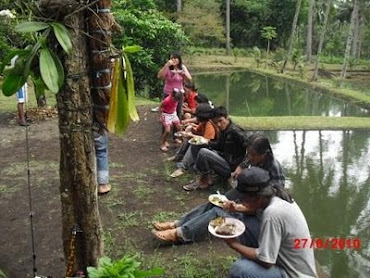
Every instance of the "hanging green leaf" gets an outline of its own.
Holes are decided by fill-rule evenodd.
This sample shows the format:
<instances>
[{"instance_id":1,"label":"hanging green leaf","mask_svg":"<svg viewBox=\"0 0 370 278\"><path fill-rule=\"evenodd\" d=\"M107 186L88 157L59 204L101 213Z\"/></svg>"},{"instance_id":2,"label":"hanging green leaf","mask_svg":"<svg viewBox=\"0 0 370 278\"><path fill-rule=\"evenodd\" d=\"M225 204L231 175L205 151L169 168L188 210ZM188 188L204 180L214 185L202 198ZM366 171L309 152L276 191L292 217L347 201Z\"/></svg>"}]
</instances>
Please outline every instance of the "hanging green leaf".
<instances>
[{"instance_id":1,"label":"hanging green leaf","mask_svg":"<svg viewBox=\"0 0 370 278\"><path fill-rule=\"evenodd\" d=\"M19 24L15 27L15 31L17 32L26 33L31 32L35 32L46 29L47 28L51 26L47 23L35 21L30 21L28 22L23 22Z\"/></svg>"},{"instance_id":2,"label":"hanging green leaf","mask_svg":"<svg viewBox=\"0 0 370 278\"><path fill-rule=\"evenodd\" d=\"M59 89L59 80L57 67L48 48L44 48L40 50L40 72L43 80L47 86L49 90L50 90L55 93L58 93Z\"/></svg>"},{"instance_id":3,"label":"hanging green leaf","mask_svg":"<svg viewBox=\"0 0 370 278\"><path fill-rule=\"evenodd\" d=\"M62 64L62 63L59 58L55 53L56 52L50 51L55 64L57 69L58 80L58 84L59 88L61 88L64 82L65 77L64 68Z\"/></svg>"},{"instance_id":4,"label":"hanging green leaf","mask_svg":"<svg viewBox=\"0 0 370 278\"><path fill-rule=\"evenodd\" d=\"M50 24L53 27L54 33L59 43L66 53L69 54L72 49L72 41L71 43L69 32L66 27L62 24L55 22L54 22Z\"/></svg>"},{"instance_id":5,"label":"hanging green leaf","mask_svg":"<svg viewBox=\"0 0 370 278\"><path fill-rule=\"evenodd\" d=\"M115 129L115 134L119 135L123 135L123 134L127 128L129 123L129 110L128 106L127 93L123 83L123 79L121 63L118 63L119 66L118 71L118 88L117 115L117 119Z\"/></svg>"},{"instance_id":6,"label":"hanging green leaf","mask_svg":"<svg viewBox=\"0 0 370 278\"><path fill-rule=\"evenodd\" d=\"M136 109L135 102L135 96L134 81L132 68L129 60L127 55L124 51L123 54L122 52L124 61L125 59L126 71L126 85L128 100L128 107L130 118L134 121L139 121L139 117Z\"/></svg>"},{"instance_id":7,"label":"hanging green leaf","mask_svg":"<svg viewBox=\"0 0 370 278\"><path fill-rule=\"evenodd\" d=\"M132 45L134 46L129 46L123 47L123 51L126 53L134 53L139 51L143 48L141 46L137 45Z\"/></svg>"},{"instance_id":8,"label":"hanging green leaf","mask_svg":"<svg viewBox=\"0 0 370 278\"><path fill-rule=\"evenodd\" d=\"M11 73L6 75L2 84L2 91L5 96L9 96L13 95L23 86L26 81L26 80L23 75L24 74L15 74Z\"/></svg>"},{"instance_id":9,"label":"hanging green leaf","mask_svg":"<svg viewBox=\"0 0 370 278\"><path fill-rule=\"evenodd\" d=\"M46 84L43 81L41 77L37 77L36 79L35 77L32 79L34 84L35 89L35 93L37 100L40 96L44 96L45 95L45 91L47 88Z\"/></svg>"},{"instance_id":10,"label":"hanging green leaf","mask_svg":"<svg viewBox=\"0 0 370 278\"><path fill-rule=\"evenodd\" d=\"M117 61L114 62L112 78L111 82L112 82L110 94L109 109L108 117L107 122L107 128L109 132L114 133L115 133L115 130L117 118L117 114L118 94L118 77L120 73L119 70L119 66L117 62Z\"/></svg>"}]
</instances>

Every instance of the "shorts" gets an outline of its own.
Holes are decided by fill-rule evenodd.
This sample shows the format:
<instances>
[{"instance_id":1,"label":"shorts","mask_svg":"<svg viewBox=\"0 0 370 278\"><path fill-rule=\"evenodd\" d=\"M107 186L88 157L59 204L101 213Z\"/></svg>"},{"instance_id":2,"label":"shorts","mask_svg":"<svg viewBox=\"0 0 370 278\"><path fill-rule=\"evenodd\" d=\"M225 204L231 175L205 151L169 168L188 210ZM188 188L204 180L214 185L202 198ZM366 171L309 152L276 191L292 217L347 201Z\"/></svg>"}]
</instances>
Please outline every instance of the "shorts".
<instances>
[{"instance_id":1,"label":"shorts","mask_svg":"<svg viewBox=\"0 0 370 278\"><path fill-rule=\"evenodd\" d=\"M27 96L27 92L24 87L28 85L25 85L23 86L17 91L16 95L18 102L18 103L22 103L26 102L28 97Z\"/></svg>"},{"instance_id":2,"label":"shorts","mask_svg":"<svg viewBox=\"0 0 370 278\"><path fill-rule=\"evenodd\" d=\"M180 121L175 111L174 113L170 114L163 112L162 111L161 118L161 122L164 127L169 127L173 125L176 125L180 123Z\"/></svg>"}]
</instances>

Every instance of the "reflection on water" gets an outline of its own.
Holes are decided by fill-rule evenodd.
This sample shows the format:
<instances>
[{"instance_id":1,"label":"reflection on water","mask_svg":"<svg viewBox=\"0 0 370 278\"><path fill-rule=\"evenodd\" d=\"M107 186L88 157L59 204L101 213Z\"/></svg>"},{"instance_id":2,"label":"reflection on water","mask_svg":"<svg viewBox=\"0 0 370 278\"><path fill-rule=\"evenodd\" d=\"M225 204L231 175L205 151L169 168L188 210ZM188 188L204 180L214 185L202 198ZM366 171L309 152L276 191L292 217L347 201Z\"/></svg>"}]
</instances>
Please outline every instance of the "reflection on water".
<instances>
[{"instance_id":1,"label":"reflection on water","mask_svg":"<svg viewBox=\"0 0 370 278\"><path fill-rule=\"evenodd\" d=\"M298 116L369 116L369 111L328 95L324 94L283 81L248 72L236 72L228 74L215 74L195 75L194 80L200 92L206 94L215 105L222 105L226 106L231 114L237 116L285 116L289 115Z\"/></svg>"},{"instance_id":2,"label":"reflection on water","mask_svg":"<svg viewBox=\"0 0 370 278\"><path fill-rule=\"evenodd\" d=\"M289 180L288 184L295 198L306 216L313 237L323 239L335 237L340 238L359 238L363 246L357 251L352 248L341 250L323 249L315 251L316 257L325 270L334 278L349 277L370 277L370 176L370 131L281 131L265 133L270 138L275 155L282 164Z\"/></svg>"}]
</instances>

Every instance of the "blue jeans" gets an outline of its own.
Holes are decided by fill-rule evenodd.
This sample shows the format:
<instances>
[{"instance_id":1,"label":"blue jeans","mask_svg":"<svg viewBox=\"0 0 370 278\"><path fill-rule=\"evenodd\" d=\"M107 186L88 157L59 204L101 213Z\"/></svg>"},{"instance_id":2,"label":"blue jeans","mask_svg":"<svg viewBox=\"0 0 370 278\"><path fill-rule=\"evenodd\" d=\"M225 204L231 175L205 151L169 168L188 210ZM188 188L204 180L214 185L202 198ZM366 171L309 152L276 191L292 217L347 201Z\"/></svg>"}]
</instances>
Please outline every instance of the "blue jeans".
<instances>
[{"instance_id":1,"label":"blue jeans","mask_svg":"<svg viewBox=\"0 0 370 278\"><path fill-rule=\"evenodd\" d=\"M218 175L222 177L223 178L229 178L231 174L231 169L229 163L215 151L210 150L206 148L201 148L198 153L195 165L196 169L202 174L210 174L212 170L213 171Z\"/></svg>"},{"instance_id":2,"label":"blue jeans","mask_svg":"<svg viewBox=\"0 0 370 278\"><path fill-rule=\"evenodd\" d=\"M229 272L229 277L232 278L282 278L286 277L285 271L281 268L279 266L275 265L268 269L251 260L241 257L234 263Z\"/></svg>"},{"instance_id":3,"label":"blue jeans","mask_svg":"<svg viewBox=\"0 0 370 278\"><path fill-rule=\"evenodd\" d=\"M108 136L107 132L104 131L103 135L99 133L94 131L93 133L95 148L96 159L97 175L97 181L99 185L104 184L108 184L109 182L109 175L108 154Z\"/></svg>"},{"instance_id":4,"label":"blue jeans","mask_svg":"<svg viewBox=\"0 0 370 278\"><path fill-rule=\"evenodd\" d=\"M192 146L189 146L186 151L184 155L183 156L181 161L176 163L177 168L181 168L187 170L192 168L194 164L194 160L192 155L192 151L191 150Z\"/></svg>"},{"instance_id":5,"label":"blue jeans","mask_svg":"<svg viewBox=\"0 0 370 278\"><path fill-rule=\"evenodd\" d=\"M224 210L223 209L208 202L196 207L188 213L183 216L180 220L175 223L179 235L181 239L185 242L193 242L198 241L204 238L208 233L208 226L209 222L219 216L230 217L236 218L240 220L245 224L247 228L244 234L239 237L239 241L243 244L247 246L254 247L258 247L258 239L260 224L260 220L255 216L248 215L241 213L229 213Z\"/></svg>"}]
</instances>

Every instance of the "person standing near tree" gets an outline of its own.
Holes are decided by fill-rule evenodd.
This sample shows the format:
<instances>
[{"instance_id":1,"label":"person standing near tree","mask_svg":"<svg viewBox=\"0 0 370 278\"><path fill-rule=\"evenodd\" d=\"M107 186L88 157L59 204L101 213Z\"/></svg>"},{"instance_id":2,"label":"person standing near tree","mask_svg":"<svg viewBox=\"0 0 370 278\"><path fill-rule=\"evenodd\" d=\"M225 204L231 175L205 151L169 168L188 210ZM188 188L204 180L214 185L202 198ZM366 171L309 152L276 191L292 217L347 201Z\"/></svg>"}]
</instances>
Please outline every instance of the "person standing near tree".
<instances>
[{"instance_id":1,"label":"person standing near tree","mask_svg":"<svg viewBox=\"0 0 370 278\"><path fill-rule=\"evenodd\" d=\"M23 126L27 126L28 125L26 117L25 108L24 110L25 103L28 99L28 93L27 82L17 91L16 95L17 99L17 118L19 125Z\"/></svg>"}]
</instances>

